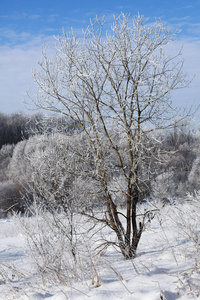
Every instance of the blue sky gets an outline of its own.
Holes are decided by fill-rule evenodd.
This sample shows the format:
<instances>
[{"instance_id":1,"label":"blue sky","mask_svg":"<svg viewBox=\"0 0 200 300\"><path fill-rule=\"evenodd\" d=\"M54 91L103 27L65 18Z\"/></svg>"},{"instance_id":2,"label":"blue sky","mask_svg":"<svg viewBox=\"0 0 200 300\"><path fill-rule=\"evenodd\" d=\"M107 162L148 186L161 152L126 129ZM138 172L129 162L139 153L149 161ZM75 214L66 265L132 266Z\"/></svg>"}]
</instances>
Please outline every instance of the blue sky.
<instances>
[{"instance_id":1,"label":"blue sky","mask_svg":"<svg viewBox=\"0 0 200 300\"><path fill-rule=\"evenodd\" d=\"M23 99L25 91L34 86L32 75L32 69L37 68L37 62L41 56L41 47L44 42L51 40L53 35L62 34L62 27L67 33L72 26L78 34L82 28L86 28L89 23L89 19L94 18L96 14L101 18L104 14L108 20L111 20L113 14L118 15L122 12L129 13L133 16L139 12L140 14L150 18L151 23L156 18L160 18L171 26L182 30L174 44L172 51L178 50L183 44L183 56L186 60L185 65L185 72L191 77L196 74L189 90L179 92L176 96L175 100L178 105L194 102L200 105L200 0L153 0L149 1L143 0L138 1L130 0L102 0L98 1L56 0L36 0L32 1L26 0L0 0L0 88L1 92L0 97L0 112L9 113L17 111L23 111L27 112L23 103Z\"/></svg>"}]
</instances>

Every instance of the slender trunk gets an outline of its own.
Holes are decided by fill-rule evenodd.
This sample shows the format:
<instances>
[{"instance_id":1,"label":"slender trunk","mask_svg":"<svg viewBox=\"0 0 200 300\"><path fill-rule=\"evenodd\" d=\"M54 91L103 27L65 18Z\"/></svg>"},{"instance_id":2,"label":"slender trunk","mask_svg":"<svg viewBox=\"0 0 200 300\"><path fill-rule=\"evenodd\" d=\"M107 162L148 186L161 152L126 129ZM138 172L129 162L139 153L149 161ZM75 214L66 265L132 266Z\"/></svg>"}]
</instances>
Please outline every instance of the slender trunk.
<instances>
[{"instance_id":1,"label":"slender trunk","mask_svg":"<svg viewBox=\"0 0 200 300\"><path fill-rule=\"evenodd\" d=\"M125 242L125 246L127 250L128 254L129 257L130 253L130 249L129 251L131 243L131 188L128 189L127 198L127 208L126 219L127 217L126 222L126 229Z\"/></svg>"},{"instance_id":2,"label":"slender trunk","mask_svg":"<svg viewBox=\"0 0 200 300\"><path fill-rule=\"evenodd\" d=\"M143 224L141 223L140 222L138 227L137 220L137 204L139 200L139 191L137 187L134 188L132 203L132 235L131 252L133 257L137 256L136 255L136 252L140 239L143 229Z\"/></svg>"},{"instance_id":3,"label":"slender trunk","mask_svg":"<svg viewBox=\"0 0 200 300\"><path fill-rule=\"evenodd\" d=\"M113 229L116 234L119 243L119 247L124 257L127 257L125 241L125 231L123 226L119 218L119 216L116 205L115 204L112 199L112 197L108 191L107 185L105 179L105 175L102 176L101 184L104 190L105 196L106 197L105 202L106 206L106 210L108 221L109 226Z\"/></svg>"},{"instance_id":4,"label":"slender trunk","mask_svg":"<svg viewBox=\"0 0 200 300\"><path fill-rule=\"evenodd\" d=\"M137 230L138 232L136 217L136 210L138 199L138 195L135 193L134 193L132 201L132 217L131 215L132 219L132 236L131 251L133 256L135 257L136 255L136 251L138 243L137 236Z\"/></svg>"},{"instance_id":5,"label":"slender trunk","mask_svg":"<svg viewBox=\"0 0 200 300\"><path fill-rule=\"evenodd\" d=\"M139 231L141 231L141 227L139 225L139 229L138 231L137 219L136 208L137 210L137 205L139 197L139 191L137 187L135 186L136 187L131 186L128 190L127 197L127 205L126 226L125 243L126 255L124 255L126 259L130 259L135 257L136 256L136 252L140 237L142 232Z\"/></svg>"}]
</instances>

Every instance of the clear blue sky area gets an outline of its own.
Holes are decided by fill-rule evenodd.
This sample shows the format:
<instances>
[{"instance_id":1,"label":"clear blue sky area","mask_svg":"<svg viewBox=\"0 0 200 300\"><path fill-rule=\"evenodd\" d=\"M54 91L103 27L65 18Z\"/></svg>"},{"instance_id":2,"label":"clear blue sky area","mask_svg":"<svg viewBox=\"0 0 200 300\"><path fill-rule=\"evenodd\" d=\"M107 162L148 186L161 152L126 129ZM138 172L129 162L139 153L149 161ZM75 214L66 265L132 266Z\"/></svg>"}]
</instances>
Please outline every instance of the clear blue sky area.
<instances>
[{"instance_id":1,"label":"clear blue sky area","mask_svg":"<svg viewBox=\"0 0 200 300\"><path fill-rule=\"evenodd\" d=\"M71 0L31 0L0 0L0 88L1 92L0 97L0 112L11 112L24 109L23 100L23 92L33 85L31 69L34 68L41 55L41 46L43 42L51 39L53 35L62 34L62 27L67 33L72 26L76 32L86 28L89 23L89 18L94 19L97 14L101 18L104 14L107 20L112 20L113 14L117 16L120 12L129 13L133 16L139 13L150 18L149 22L153 22L156 18L160 18L175 29L180 28L181 32L178 36L179 44L176 44L177 47L183 45L184 49L183 53L186 59L186 73L192 76L196 73L196 78L190 92L177 95L179 102L185 97L185 101L196 101L200 103L199 97L200 93L200 0L153 0L149 1L145 0L95 0L91 1Z\"/></svg>"},{"instance_id":2,"label":"clear blue sky area","mask_svg":"<svg viewBox=\"0 0 200 300\"><path fill-rule=\"evenodd\" d=\"M48 34L57 34L61 32L62 27L65 27L68 31L72 25L75 28L86 28L90 18L94 18L96 15L101 16L105 15L109 17L114 14L118 15L121 11L133 15L137 14L138 12L146 17L155 18L161 18L169 23L182 29L182 34L196 36L200 34L200 0L167 0L169 1L153 0L149 1L145 0L136 1L132 0L127 0L123 1L117 0L101 0L96 1L58 0L36 0L32 1L26 0L0 0L0 38L1 43L8 42L9 38L9 32L18 35L24 33L24 39L26 34L27 39L29 35ZM16 40L14 39L10 42L14 43ZM7 36L4 35L7 31Z\"/></svg>"}]
</instances>

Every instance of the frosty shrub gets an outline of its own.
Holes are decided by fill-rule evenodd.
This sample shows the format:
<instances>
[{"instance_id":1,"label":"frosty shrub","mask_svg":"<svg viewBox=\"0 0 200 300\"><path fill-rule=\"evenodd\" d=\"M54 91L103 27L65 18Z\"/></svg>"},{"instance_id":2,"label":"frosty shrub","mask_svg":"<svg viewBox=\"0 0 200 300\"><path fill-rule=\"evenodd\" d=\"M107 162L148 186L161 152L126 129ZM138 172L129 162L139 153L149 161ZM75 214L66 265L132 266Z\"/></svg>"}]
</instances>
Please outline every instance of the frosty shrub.
<instances>
[{"instance_id":1,"label":"frosty shrub","mask_svg":"<svg viewBox=\"0 0 200 300\"><path fill-rule=\"evenodd\" d=\"M69 210L62 210L51 212L44 207L39 199L35 199L33 204L30 208L31 217L18 217L18 221L26 238L28 251L34 263L36 270L41 277L43 284L52 283L61 283L65 285L72 285L77 281L87 281L92 280L92 284L99 284L99 278L96 270L98 259L98 254L92 249L95 243L93 238L95 225L92 230L86 218Z\"/></svg>"},{"instance_id":2,"label":"frosty shrub","mask_svg":"<svg viewBox=\"0 0 200 300\"><path fill-rule=\"evenodd\" d=\"M36 143L30 143L30 144L25 140L20 142L15 146L13 153L9 166L9 178L14 181L21 186L26 186L26 183L30 181L31 171L30 166L27 155L29 154L27 153L31 151L33 152L36 145ZM32 149L30 149L30 145L32 145Z\"/></svg>"},{"instance_id":3,"label":"frosty shrub","mask_svg":"<svg viewBox=\"0 0 200 300\"><path fill-rule=\"evenodd\" d=\"M158 201L163 202L163 204L165 204L171 200L169 199L175 195L175 184L173 180L173 172L167 172L159 175L151 182L152 196L154 198Z\"/></svg>"},{"instance_id":4,"label":"frosty shrub","mask_svg":"<svg viewBox=\"0 0 200 300\"><path fill-rule=\"evenodd\" d=\"M84 203L89 205L89 200L93 206L94 202L94 197L97 200L100 188L98 184L93 177L94 174L92 162L92 158L90 158L90 149L85 140L85 135L80 133L67 136L66 134L56 133L50 133L36 136L29 138L29 140L18 143L14 150L13 156L10 163L9 170L9 177L20 186L25 189L29 199L32 199L34 194L41 198L46 205L58 208L59 206L64 207L66 202L69 202L75 199L74 206L76 208ZM90 186L89 191L86 189L87 181ZM82 182L82 187L79 183Z\"/></svg>"},{"instance_id":5,"label":"frosty shrub","mask_svg":"<svg viewBox=\"0 0 200 300\"><path fill-rule=\"evenodd\" d=\"M170 215L172 223L179 234L179 241L181 250L178 254L183 256L187 262L188 269L183 272L181 272L177 275L179 280L179 289L181 294L188 295L193 295L193 297L200 297L199 275L200 276L200 222L199 224L200 217L200 192L195 192L193 195L191 194L187 196L187 200L182 202L182 204L173 207L172 211Z\"/></svg>"}]
</instances>

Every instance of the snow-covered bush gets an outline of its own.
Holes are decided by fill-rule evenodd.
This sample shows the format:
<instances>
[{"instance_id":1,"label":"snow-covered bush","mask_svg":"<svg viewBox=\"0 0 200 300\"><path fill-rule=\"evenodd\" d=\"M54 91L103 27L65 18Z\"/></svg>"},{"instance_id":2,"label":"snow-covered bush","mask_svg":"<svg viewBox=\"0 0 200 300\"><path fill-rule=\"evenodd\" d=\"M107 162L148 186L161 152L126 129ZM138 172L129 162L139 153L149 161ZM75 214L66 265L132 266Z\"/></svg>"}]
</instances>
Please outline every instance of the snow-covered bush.
<instances>
[{"instance_id":1,"label":"snow-covered bush","mask_svg":"<svg viewBox=\"0 0 200 300\"><path fill-rule=\"evenodd\" d=\"M80 134L69 136L58 133L48 134L31 137L29 140L18 143L14 150L13 156L10 163L9 170L10 168L9 174L11 179L19 184L23 188L25 188L29 198L33 198L35 195L41 198L49 206L56 207L66 205L63 203L76 199L77 203L83 200L88 203L90 200L93 205L93 198L97 196L99 187L95 188L95 180L92 179L93 173L92 160L89 156L90 152L87 145L84 140L84 136ZM86 193L86 182L90 182L91 186L90 189L91 193ZM81 191L78 196L74 195ZM82 186L79 185L82 180ZM76 185L80 187L77 190ZM92 188L96 190L92 192ZM85 195L85 199L83 199L83 195Z\"/></svg>"},{"instance_id":2,"label":"snow-covered bush","mask_svg":"<svg viewBox=\"0 0 200 300\"><path fill-rule=\"evenodd\" d=\"M30 164L29 163L28 156L31 151L33 152L35 147L37 146L37 143L32 140L32 143L25 140L20 142L15 146L13 153L9 166L9 178L16 182L21 186L25 186L27 182L29 182L31 174ZM30 148L28 151L28 147L29 149L32 144L32 148L30 151Z\"/></svg>"},{"instance_id":3,"label":"snow-covered bush","mask_svg":"<svg viewBox=\"0 0 200 300\"><path fill-rule=\"evenodd\" d=\"M44 285L51 283L54 284L59 283L65 285L72 285L77 281L88 281L92 280L92 284L100 285L97 269L98 256L94 250L93 247L96 242L94 238L95 226L91 229L87 222L87 218L73 212L73 210L56 210L49 212L43 205L39 199L35 199L32 206L30 207L31 217L17 217L19 223L26 240L28 252L33 260L36 272L40 275Z\"/></svg>"},{"instance_id":4,"label":"snow-covered bush","mask_svg":"<svg viewBox=\"0 0 200 300\"><path fill-rule=\"evenodd\" d=\"M177 275L179 282L179 290L181 294L188 295L193 295L193 297L200 297L200 288L199 284L200 268L200 213L200 192L195 192L193 195L189 194L186 201L183 201L181 205L174 206L170 214L170 218L174 226L174 230L178 231L179 237L179 243L180 247L179 254L180 255L185 258L186 263L187 261L188 268L182 272L180 271Z\"/></svg>"},{"instance_id":5,"label":"snow-covered bush","mask_svg":"<svg viewBox=\"0 0 200 300\"><path fill-rule=\"evenodd\" d=\"M165 204L170 201L169 200L175 193L175 184L173 180L173 172L165 172L167 173L163 173L157 176L154 181L152 181L151 185L152 193L152 197L153 197L157 200L163 202L163 204Z\"/></svg>"}]
</instances>

